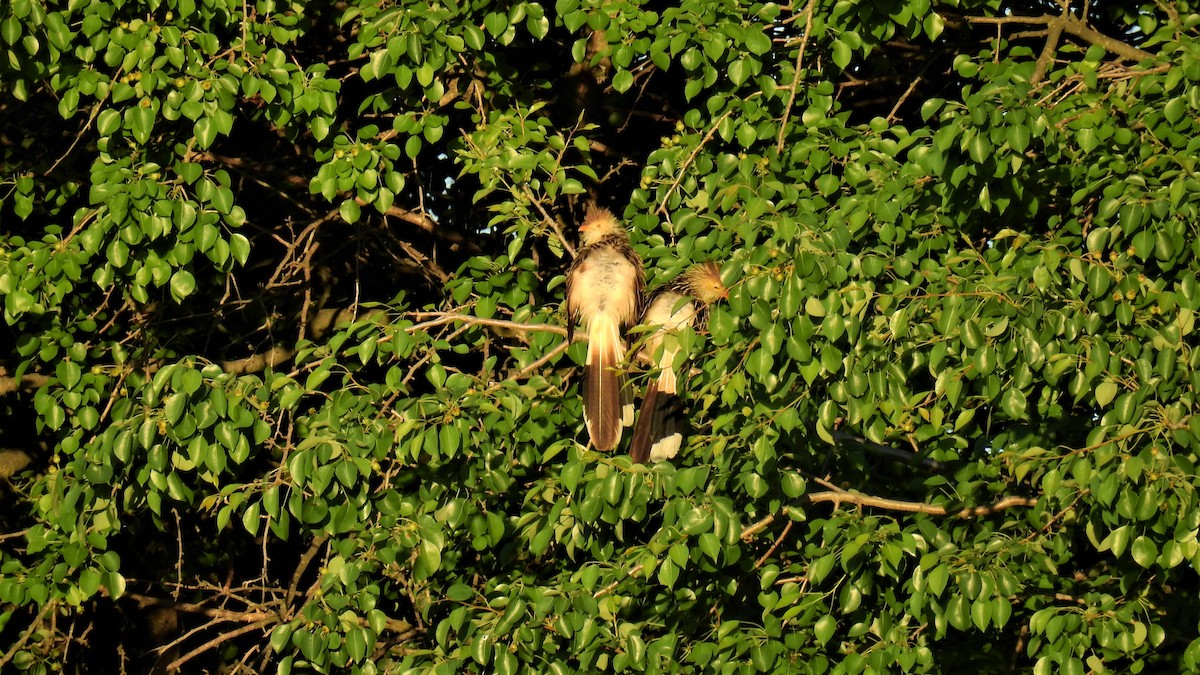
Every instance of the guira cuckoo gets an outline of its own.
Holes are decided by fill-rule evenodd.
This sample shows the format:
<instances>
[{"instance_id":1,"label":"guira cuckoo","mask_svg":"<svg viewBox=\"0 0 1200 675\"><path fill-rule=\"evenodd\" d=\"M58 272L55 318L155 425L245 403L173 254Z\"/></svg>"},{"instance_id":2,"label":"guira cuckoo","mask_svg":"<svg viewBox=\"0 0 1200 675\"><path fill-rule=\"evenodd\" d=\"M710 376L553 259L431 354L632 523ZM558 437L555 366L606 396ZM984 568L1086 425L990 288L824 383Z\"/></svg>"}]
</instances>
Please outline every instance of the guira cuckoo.
<instances>
[{"instance_id":1,"label":"guira cuckoo","mask_svg":"<svg viewBox=\"0 0 1200 675\"><path fill-rule=\"evenodd\" d=\"M626 354L621 330L637 321L644 280L640 258L630 245L628 234L610 211L591 206L580 226L581 247L567 274L566 303L568 318L568 340L573 339L574 321L580 319L589 337L584 373L584 419L592 444L597 450L606 451L615 448L621 438L623 424L632 423L632 405L626 415L622 410L623 375L618 369Z\"/></svg>"},{"instance_id":2,"label":"guira cuckoo","mask_svg":"<svg viewBox=\"0 0 1200 675\"><path fill-rule=\"evenodd\" d=\"M645 341L643 349L658 370L658 375L648 386L639 418L635 427L630 452L634 462L663 461L674 457L680 449L683 434L682 403L678 396L678 377L675 370L677 357L681 350L677 334L683 327L701 327L706 319L707 306L727 296L727 290L722 281L718 267L712 262L694 265L678 279L657 292L645 311L643 323L652 329Z\"/></svg>"}]
</instances>

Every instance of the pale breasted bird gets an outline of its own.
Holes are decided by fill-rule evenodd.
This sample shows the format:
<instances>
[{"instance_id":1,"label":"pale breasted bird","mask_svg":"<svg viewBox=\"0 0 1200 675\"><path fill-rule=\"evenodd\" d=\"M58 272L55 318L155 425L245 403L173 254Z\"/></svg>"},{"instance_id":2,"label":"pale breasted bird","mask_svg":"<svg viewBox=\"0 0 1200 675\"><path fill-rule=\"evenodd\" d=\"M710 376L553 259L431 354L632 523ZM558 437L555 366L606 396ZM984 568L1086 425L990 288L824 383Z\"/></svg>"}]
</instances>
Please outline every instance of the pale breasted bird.
<instances>
[{"instance_id":1,"label":"pale breasted bird","mask_svg":"<svg viewBox=\"0 0 1200 675\"><path fill-rule=\"evenodd\" d=\"M630 452L634 462L663 461L674 457L680 449L685 425L680 397L676 362L681 349L677 333L685 327L700 328L706 323L708 305L729 296L715 263L709 262L693 266L679 278L658 291L647 307L642 323L652 329L645 341L643 350L659 372L648 386L639 418L635 427Z\"/></svg>"},{"instance_id":2,"label":"pale breasted bird","mask_svg":"<svg viewBox=\"0 0 1200 675\"><path fill-rule=\"evenodd\" d=\"M622 331L637 321L641 305L644 277L640 258L630 245L628 233L610 211L591 206L580 226L581 246L567 274L566 305L568 320L568 340L572 339L575 319L581 321L588 336L583 395L585 423L593 446L600 451L612 450L619 443L623 426L632 423L632 406L622 406L623 375L620 369L626 350Z\"/></svg>"}]
</instances>

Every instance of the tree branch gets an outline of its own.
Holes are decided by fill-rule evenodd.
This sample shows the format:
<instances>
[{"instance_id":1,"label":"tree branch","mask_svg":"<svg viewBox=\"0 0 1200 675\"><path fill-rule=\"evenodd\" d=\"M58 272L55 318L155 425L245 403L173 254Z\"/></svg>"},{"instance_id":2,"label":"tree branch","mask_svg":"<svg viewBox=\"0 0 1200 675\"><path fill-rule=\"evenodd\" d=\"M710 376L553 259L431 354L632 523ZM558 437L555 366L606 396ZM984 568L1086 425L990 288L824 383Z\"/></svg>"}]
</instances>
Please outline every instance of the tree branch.
<instances>
[{"instance_id":1,"label":"tree branch","mask_svg":"<svg viewBox=\"0 0 1200 675\"><path fill-rule=\"evenodd\" d=\"M1037 498L1030 498L1014 496L1006 497L993 504L967 508L954 512L948 511L945 507L923 503L891 499L848 492L826 491L805 495L802 499L803 503L814 504L830 502L837 504L846 503L892 511L938 515L951 515L961 518L977 517L1016 507L1031 507L1037 503ZM772 514L745 528L740 535L743 540L750 538L770 525L777 518L776 514Z\"/></svg>"},{"instance_id":2,"label":"tree branch","mask_svg":"<svg viewBox=\"0 0 1200 675\"><path fill-rule=\"evenodd\" d=\"M1063 30L1067 33L1093 44L1100 45L1110 52L1129 60L1141 61L1154 59L1156 55L1101 33L1090 27L1084 20L1071 16L1066 16L1061 19Z\"/></svg>"},{"instance_id":3,"label":"tree branch","mask_svg":"<svg viewBox=\"0 0 1200 675\"><path fill-rule=\"evenodd\" d=\"M267 629L276 619L264 619L229 632L223 633L199 646L167 665L166 670L170 672L175 672L184 664L199 655L243 634L256 630Z\"/></svg>"},{"instance_id":4,"label":"tree branch","mask_svg":"<svg viewBox=\"0 0 1200 675\"><path fill-rule=\"evenodd\" d=\"M46 615L56 603L52 602L46 602L41 608L37 616L19 638L3 656L0 656L0 666L3 666L11 661L16 654L24 645L29 639L33 633L37 631Z\"/></svg>"},{"instance_id":5,"label":"tree branch","mask_svg":"<svg viewBox=\"0 0 1200 675\"><path fill-rule=\"evenodd\" d=\"M575 249L566 238L558 222L549 214L540 201L527 186L523 186L523 191L524 195L535 207L541 215L543 220L553 231L560 244L569 254L573 259L576 254Z\"/></svg>"},{"instance_id":6,"label":"tree branch","mask_svg":"<svg viewBox=\"0 0 1200 675\"><path fill-rule=\"evenodd\" d=\"M314 538L310 545L309 549L301 556L291 578L284 601L285 607L290 606L297 592L300 580L307 568L329 539L328 535L323 534Z\"/></svg>"},{"instance_id":7,"label":"tree branch","mask_svg":"<svg viewBox=\"0 0 1200 675\"><path fill-rule=\"evenodd\" d=\"M655 214L665 216L671 196L685 178L686 172L702 150L718 131L720 124L733 113L736 108L732 107L714 121L708 131L677 170L675 180L665 193Z\"/></svg>"},{"instance_id":8,"label":"tree branch","mask_svg":"<svg viewBox=\"0 0 1200 675\"><path fill-rule=\"evenodd\" d=\"M949 511L944 507L922 503L890 499L855 493L831 490L802 496L802 501L809 504L814 504L827 502L848 503L894 511L924 513L932 515L951 515L961 518L977 517L1016 507L1029 507L1037 504L1037 498L1029 498L1014 496L1004 498L993 504L967 508L954 512ZM748 541L775 521L777 516L772 514L744 528L739 536L741 540ZM616 580L593 594L594 600L610 593L626 578L636 576L644 569L644 564L640 563L630 569L624 578ZM772 552L787 533L786 528L772 547ZM755 563L758 568L765 560L765 556ZM790 530L791 520L787 526Z\"/></svg>"},{"instance_id":9,"label":"tree branch","mask_svg":"<svg viewBox=\"0 0 1200 675\"><path fill-rule=\"evenodd\" d=\"M847 432L835 431L831 436L840 441L848 441L861 446L870 452L877 455L920 467L933 472L941 472L947 469L943 462L929 458L921 457L916 453L877 443L868 439Z\"/></svg>"},{"instance_id":10,"label":"tree branch","mask_svg":"<svg viewBox=\"0 0 1200 675\"><path fill-rule=\"evenodd\" d=\"M21 390L31 390L39 388L45 385L51 379L47 376L38 374L26 374L18 378L5 376L0 378L0 396L6 395Z\"/></svg>"},{"instance_id":11,"label":"tree branch","mask_svg":"<svg viewBox=\"0 0 1200 675\"><path fill-rule=\"evenodd\" d=\"M407 316L424 321L405 328L405 332L411 333L446 324L457 323L507 330L518 333L547 332L565 336L567 332L565 327L553 324L523 323L498 319L489 319L453 312L408 312ZM255 373L274 367L291 359L295 353L295 348L276 346L264 352L239 359L216 362L224 371L235 376ZM51 377L39 374L27 374L19 378L0 376L0 396L23 390L37 389L50 383ZM353 312L337 309L326 309L318 311L314 323L314 336L320 336L332 323L354 317ZM149 364L143 371L147 374L151 374L159 369L163 364ZM381 310L368 313L359 318L368 318L374 314L381 314Z\"/></svg>"},{"instance_id":12,"label":"tree branch","mask_svg":"<svg viewBox=\"0 0 1200 675\"><path fill-rule=\"evenodd\" d=\"M407 315L417 319L429 319L404 329L410 333L445 324L459 322L470 325L475 325L506 329L521 332L550 332L565 336L567 332L565 327L552 324L529 324L497 319L487 319L470 315L450 312L411 312Z\"/></svg>"},{"instance_id":13,"label":"tree branch","mask_svg":"<svg viewBox=\"0 0 1200 675\"><path fill-rule=\"evenodd\" d=\"M257 354L241 359L220 362L220 366L225 372L235 376L260 372L268 368L272 368L291 359L295 355L295 350L287 347L277 346L263 353Z\"/></svg>"},{"instance_id":14,"label":"tree branch","mask_svg":"<svg viewBox=\"0 0 1200 675\"><path fill-rule=\"evenodd\" d=\"M776 147L777 153L782 154L784 147L786 131L791 110L794 105L800 83L804 56L812 30L812 22L815 0L809 0L801 15L805 17L805 26L803 38L800 45L795 66L795 73L790 88L788 102L783 112Z\"/></svg>"},{"instance_id":15,"label":"tree branch","mask_svg":"<svg viewBox=\"0 0 1200 675\"><path fill-rule=\"evenodd\" d=\"M1155 55L1097 31L1088 25L1086 21L1071 14L1068 8L1060 15L990 17L986 16L961 16L945 11L940 12L946 18L955 22L964 21L969 24L992 25L1024 25L1045 26L1047 41L1038 59L1038 67L1031 79L1035 83L1044 76L1053 55L1057 50L1060 35L1064 32L1089 44L1096 44L1124 59L1139 61L1155 59Z\"/></svg>"},{"instance_id":16,"label":"tree branch","mask_svg":"<svg viewBox=\"0 0 1200 675\"><path fill-rule=\"evenodd\" d=\"M221 621L243 623L253 623L277 616L276 613L263 610L239 611L208 607L191 603L175 601L169 598L160 598L127 591L121 597L135 601L142 607L162 607L204 616Z\"/></svg>"}]
</instances>

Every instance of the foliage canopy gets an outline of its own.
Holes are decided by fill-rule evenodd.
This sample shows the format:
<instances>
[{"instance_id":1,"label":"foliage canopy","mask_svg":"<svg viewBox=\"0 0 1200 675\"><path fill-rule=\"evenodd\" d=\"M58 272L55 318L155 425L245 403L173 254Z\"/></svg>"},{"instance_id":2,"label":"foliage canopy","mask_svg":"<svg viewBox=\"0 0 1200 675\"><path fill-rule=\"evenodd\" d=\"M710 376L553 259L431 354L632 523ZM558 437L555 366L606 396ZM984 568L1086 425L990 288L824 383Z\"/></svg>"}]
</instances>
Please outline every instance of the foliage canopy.
<instances>
[{"instance_id":1,"label":"foliage canopy","mask_svg":"<svg viewBox=\"0 0 1200 675\"><path fill-rule=\"evenodd\" d=\"M1200 17L1193 2L888 1L555 1L8 0L0 9L0 288L4 314L0 382L0 667L43 673L68 664L85 673L164 665L231 672L596 672L949 672L968 664L982 672L1197 671L1200 509L1197 314L1200 309ZM702 331L685 333L691 435L676 461L647 467L585 449L578 392L582 343L566 344L560 302L576 224L588 199L610 207L627 221L653 287L697 261L718 260L732 291Z\"/></svg>"}]
</instances>

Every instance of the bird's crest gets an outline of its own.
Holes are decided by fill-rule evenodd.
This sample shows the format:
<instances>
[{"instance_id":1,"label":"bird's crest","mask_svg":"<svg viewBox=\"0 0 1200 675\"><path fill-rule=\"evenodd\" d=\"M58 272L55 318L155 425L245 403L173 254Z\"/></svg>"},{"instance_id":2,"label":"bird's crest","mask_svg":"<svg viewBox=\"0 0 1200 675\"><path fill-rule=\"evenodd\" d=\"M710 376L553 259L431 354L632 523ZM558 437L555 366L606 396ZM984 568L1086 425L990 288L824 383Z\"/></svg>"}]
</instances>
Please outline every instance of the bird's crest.
<instances>
[{"instance_id":1,"label":"bird's crest","mask_svg":"<svg viewBox=\"0 0 1200 675\"><path fill-rule=\"evenodd\" d=\"M584 245L598 241L611 234L620 231L620 223L612 213L607 209L590 204L579 228Z\"/></svg>"},{"instance_id":2,"label":"bird's crest","mask_svg":"<svg viewBox=\"0 0 1200 675\"><path fill-rule=\"evenodd\" d=\"M705 304L710 304L728 297L728 291L721 278L720 270L714 262L711 261L695 265L685 272L684 279L688 294Z\"/></svg>"}]
</instances>

